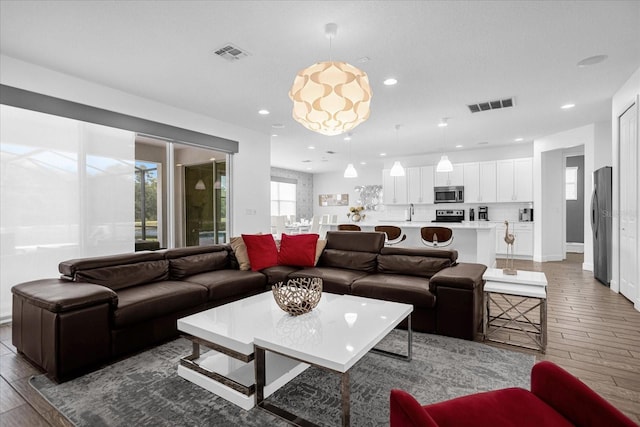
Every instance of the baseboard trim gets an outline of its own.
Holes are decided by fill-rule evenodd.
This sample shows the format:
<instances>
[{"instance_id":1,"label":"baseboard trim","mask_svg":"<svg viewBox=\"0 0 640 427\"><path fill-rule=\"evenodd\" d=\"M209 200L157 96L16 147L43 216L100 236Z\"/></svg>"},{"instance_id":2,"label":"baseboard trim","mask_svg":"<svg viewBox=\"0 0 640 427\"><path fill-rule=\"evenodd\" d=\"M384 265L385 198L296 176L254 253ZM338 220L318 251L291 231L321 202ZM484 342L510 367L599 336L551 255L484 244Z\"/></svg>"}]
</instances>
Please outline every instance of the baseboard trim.
<instances>
[{"instance_id":1,"label":"baseboard trim","mask_svg":"<svg viewBox=\"0 0 640 427\"><path fill-rule=\"evenodd\" d=\"M582 265L582 269L588 271L593 271L594 267L592 263L583 263Z\"/></svg>"},{"instance_id":2,"label":"baseboard trim","mask_svg":"<svg viewBox=\"0 0 640 427\"><path fill-rule=\"evenodd\" d=\"M561 255L548 255L542 257L542 262L563 261L565 258L565 257Z\"/></svg>"},{"instance_id":3,"label":"baseboard trim","mask_svg":"<svg viewBox=\"0 0 640 427\"><path fill-rule=\"evenodd\" d=\"M582 243L567 242L566 245L566 252L575 253L584 253L584 244Z\"/></svg>"}]
</instances>

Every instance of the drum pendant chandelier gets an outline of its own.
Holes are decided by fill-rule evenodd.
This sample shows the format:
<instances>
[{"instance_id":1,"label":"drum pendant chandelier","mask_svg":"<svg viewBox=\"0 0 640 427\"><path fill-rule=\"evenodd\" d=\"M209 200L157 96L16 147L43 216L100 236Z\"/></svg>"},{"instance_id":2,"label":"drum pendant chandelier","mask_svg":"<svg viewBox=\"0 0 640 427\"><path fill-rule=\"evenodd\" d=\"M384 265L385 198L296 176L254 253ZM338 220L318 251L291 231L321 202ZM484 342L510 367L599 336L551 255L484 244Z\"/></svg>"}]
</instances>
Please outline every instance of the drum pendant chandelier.
<instances>
[{"instance_id":1,"label":"drum pendant chandelier","mask_svg":"<svg viewBox=\"0 0 640 427\"><path fill-rule=\"evenodd\" d=\"M370 102L372 94L368 78L366 73L347 63L331 61L315 63L298 73L290 90L289 96L293 102L292 117L308 129L329 136L337 135L351 130L369 118L370 112ZM337 34L337 24L326 24L325 28L326 36L331 39Z\"/></svg>"}]
</instances>

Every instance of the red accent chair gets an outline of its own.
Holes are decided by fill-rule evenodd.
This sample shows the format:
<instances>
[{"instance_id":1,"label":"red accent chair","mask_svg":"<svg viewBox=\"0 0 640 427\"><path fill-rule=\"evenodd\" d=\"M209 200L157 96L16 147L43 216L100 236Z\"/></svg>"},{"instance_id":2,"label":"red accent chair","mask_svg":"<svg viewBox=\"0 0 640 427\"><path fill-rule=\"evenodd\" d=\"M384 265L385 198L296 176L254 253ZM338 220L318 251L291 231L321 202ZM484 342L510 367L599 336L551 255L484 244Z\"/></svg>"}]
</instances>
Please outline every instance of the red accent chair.
<instances>
[{"instance_id":1,"label":"red accent chair","mask_svg":"<svg viewBox=\"0 0 640 427\"><path fill-rule=\"evenodd\" d=\"M532 427L579 426L638 427L634 422L575 377L563 369L549 361L543 361L533 366L531 373L531 391L520 388L508 388L465 396L438 403L422 406L408 393L395 389L390 392L390 427L464 427L503 426Z\"/></svg>"}]
</instances>

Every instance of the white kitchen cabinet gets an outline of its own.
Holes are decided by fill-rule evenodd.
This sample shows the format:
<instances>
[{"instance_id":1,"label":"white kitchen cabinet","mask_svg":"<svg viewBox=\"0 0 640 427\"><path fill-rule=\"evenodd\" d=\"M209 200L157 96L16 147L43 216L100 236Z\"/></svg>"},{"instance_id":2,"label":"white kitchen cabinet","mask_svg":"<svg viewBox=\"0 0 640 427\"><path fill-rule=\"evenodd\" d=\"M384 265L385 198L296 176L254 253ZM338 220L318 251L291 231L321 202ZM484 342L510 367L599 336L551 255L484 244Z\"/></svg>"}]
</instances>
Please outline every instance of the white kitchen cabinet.
<instances>
[{"instance_id":1,"label":"white kitchen cabinet","mask_svg":"<svg viewBox=\"0 0 640 427\"><path fill-rule=\"evenodd\" d=\"M523 202L533 201L533 158L525 158L523 159L518 159L514 160L514 184L516 201Z\"/></svg>"},{"instance_id":2,"label":"white kitchen cabinet","mask_svg":"<svg viewBox=\"0 0 640 427\"><path fill-rule=\"evenodd\" d=\"M501 160L497 162L497 202L529 202L533 200L533 158L525 158L523 159Z\"/></svg>"},{"instance_id":3,"label":"white kitchen cabinet","mask_svg":"<svg viewBox=\"0 0 640 427\"><path fill-rule=\"evenodd\" d=\"M462 164L453 164L453 172L435 172L435 186L460 186L464 185L464 170Z\"/></svg>"},{"instance_id":4,"label":"white kitchen cabinet","mask_svg":"<svg viewBox=\"0 0 640 427\"><path fill-rule=\"evenodd\" d=\"M434 185L434 166L425 166L423 167L419 167L407 168L407 189L408 203L419 204L434 204L434 193L433 189Z\"/></svg>"},{"instance_id":5,"label":"white kitchen cabinet","mask_svg":"<svg viewBox=\"0 0 640 427\"><path fill-rule=\"evenodd\" d=\"M509 232L515 236L513 247L513 252L514 256L523 257L533 257L533 241L534 223L513 223L509 222ZM507 245L504 240L505 234L505 227L504 223L496 223L496 253L506 257Z\"/></svg>"},{"instance_id":6,"label":"white kitchen cabinet","mask_svg":"<svg viewBox=\"0 0 640 427\"><path fill-rule=\"evenodd\" d=\"M383 169L383 202L385 205L400 204L408 204L407 179L407 175L399 177L394 177L390 175L390 169Z\"/></svg>"},{"instance_id":7,"label":"white kitchen cabinet","mask_svg":"<svg viewBox=\"0 0 640 427\"><path fill-rule=\"evenodd\" d=\"M475 162L476 163L467 163L463 164L464 192L464 199L465 203L469 203L480 202L480 184L479 163Z\"/></svg>"},{"instance_id":8,"label":"white kitchen cabinet","mask_svg":"<svg viewBox=\"0 0 640 427\"><path fill-rule=\"evenodd\" d=\"M491 162L466 163L463 165L464 189L465 193L464 197L466 203L481 203L496 202L496 161L489 161Z\"/></svg>"}]
</instances>

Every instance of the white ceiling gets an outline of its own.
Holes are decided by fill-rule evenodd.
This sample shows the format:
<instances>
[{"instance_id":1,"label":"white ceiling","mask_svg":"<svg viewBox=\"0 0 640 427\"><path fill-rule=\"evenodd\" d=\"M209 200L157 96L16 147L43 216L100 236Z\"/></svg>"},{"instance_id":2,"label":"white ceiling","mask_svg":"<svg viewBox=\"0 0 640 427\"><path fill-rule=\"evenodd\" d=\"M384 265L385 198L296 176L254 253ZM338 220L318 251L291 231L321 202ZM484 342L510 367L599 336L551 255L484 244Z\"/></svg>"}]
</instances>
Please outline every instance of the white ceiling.
<instances>
[{"instance_id":1,"label":"white ceiling","mask_svg":"<svg viewBox=\"0 0 640 427\"><path fill-rule=\"evenodd\" d=\"M382 164L378 153L387 152L386 160L454 149L458 143L469 149L510 145L520 136L525 141L598 121L609 120L612 95L640 65L640 1L313 1L0 1L0 53L121 90L269 134L278 133L272 140L271 165L310 172L344 170L348 156L348 145L341 136L327 137L308 131L292 119L288 92L297 71L319 61L331 58L348 62L367 72L373 91L370 119L354 129L350 152L354 163ZM471 114L465 105L513 96L517 106L507 109ZM229 42L249 52L251 56L232 63L215 56L212 52ZM575 64L584 58L601 54L609 55L605 62L581 69ZM338 33L331 50L324 34L325 23L338 23ZM381 84L386 77L396 77L400 83L390 88ZM442 117L449 117L449 127L444 132L436 125ZM261 107L272 112L268 117L256 114ZM577 107L562 111L559 106L571 102ZM274 131L271 126L278 123L286 127ZM402 125L396 136L395 124Z\"/></svg>"}]
</instances>

